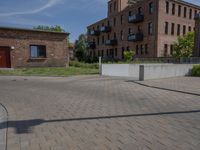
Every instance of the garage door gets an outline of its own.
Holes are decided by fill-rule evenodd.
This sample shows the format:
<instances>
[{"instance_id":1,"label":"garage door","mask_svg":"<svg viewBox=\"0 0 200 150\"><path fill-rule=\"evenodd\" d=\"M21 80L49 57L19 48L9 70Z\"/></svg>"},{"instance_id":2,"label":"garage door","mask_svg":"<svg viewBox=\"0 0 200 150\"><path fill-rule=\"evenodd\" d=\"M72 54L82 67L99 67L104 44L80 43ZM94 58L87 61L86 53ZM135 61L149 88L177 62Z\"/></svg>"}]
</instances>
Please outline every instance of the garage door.
<instances>
[{"instance_id":1,"label":"garage door","mask_svg":"<svg viewBox=\"0 0 200 150\"><path fill-rule=\"evenodd\" d=\"M10 68L11 67L10 56L10 48L8 47L0 47L0 68Z\"/></svg>"}]
</instances>

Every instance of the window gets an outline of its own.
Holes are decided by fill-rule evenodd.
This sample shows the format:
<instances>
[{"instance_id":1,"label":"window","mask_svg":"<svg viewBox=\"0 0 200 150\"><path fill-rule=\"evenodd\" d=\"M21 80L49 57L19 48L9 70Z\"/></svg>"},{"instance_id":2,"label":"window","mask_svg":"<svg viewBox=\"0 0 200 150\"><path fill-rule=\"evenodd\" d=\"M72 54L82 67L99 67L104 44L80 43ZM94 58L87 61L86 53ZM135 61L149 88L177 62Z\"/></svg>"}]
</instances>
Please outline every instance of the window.
<instances>
[{"instance_id":1,"label":"window","mask_svg":"<svg viewBox=\"0 0 200 150\"><path fill-rule=\"evenodd\" d=\"M120 35L122 42L124 40L123 31L122 29L121 32L121 37Z\"/></svg>"},{"instance_id":2,"label":"window","mask_svg":"<svg viewBox=\"0 0 200 150\"><path fill-rule=\"evenodd\" d=\"M116 0L114 3L114 12L116 9Z\"/></svg>"},{"instance_id":3,"label":"window","mask_svg":"<svg viewBox=\"0 0 200 150\"><path fill-rule=\"evenodd\" d=\"M145 54L148 54L148 44L145 44Z\"/></svg>"},{"instance_id":4,"label":"window","mask_svg":"<svg viewBox=\"0 0 200 150\"><path fill-rule=\"evenodd\" d=\"M178 7L178 16L180 17L182 12L182 8L180 4Z\"/></svg>"},{"instance_id":5,"label":"window","mask_svg":"<svg viewBox=\"0 0 200 150\"><path fill-rule=\"evenodd\" d=\"M148 33L149 35L153 35L153 23L151 21L148 25Z\"/></svg>"},{"instance_id":6,"label":"window","mask_svg":"<svg viewBox=\"0 0 200 150\"><path fill-rule=\"evenodd\" d=\"M100 50L98 50L98 57L100 57Z\"/></svg>"},{"instance_id":7,"label":"window","mask_svg":"<svg viewBox=\"0 0 200 150\"><path fill-rule=\"evenodd\" d=\"M138 14L142 14L142 7L139 7L138 10Z\"/></svg>"},{"instance_id":8,"label":"window","mask_svg":"<svg viewBox=\"0 0 200 150\"><path fill-rule=\"evenodd\" d=\"M114 33L114 39L117 39L116 33Z\"/></svg>"},{"instance_id":9,"label":"window","mask_svg":"<svg viewBox=\"0 0 200 150\"><path fill-rule=\"evenodd\" d=\"M169 11L169 2L167 0L166 5L166 12L168 15Z\"/></svg>"},{"instance_id":10,"label":"window","mask_svg":"<svg viewBox=\"0 0 200 150\"><path fill-rule=\"evenodd\" d=\"M149 14L152 14L154 11L154 6L152 2L150 3L149 4Z\"/></svg>"},{"instance_id":11,"label":"window","mask_svg":"<svg viewBox=\"0 0 200 150\"><path fill-rule=\"evenodd\" d=\"M186 33L186 27L187 26L183 25L183 35L187 34Z\"/></svg>"},{"instance_id":12,"label":"window","mask_svg":"<svg viewBox=\"0 0 200 150\"><path fill-rule=\"evenodd\" d=\"M168 34L168 24L170 23L166 22L165 23L165 34Z\"/></svg>"},{"instance_id":13,"label":"window","mask_svg":"<svg viewBox=\"0 0 200 150\"><path fill-rule=\"evenodd\" d=\"M129 28L128 31L129 34L131 34L131 28Z\"/></svg>"},{"instance_id":14,"label":"window","mask_svg":"<svg viewBox=\"0 0 200 150\"><path fill-rule=\"evenodd\" d=\"M108 34L107 37L108 40L110 40L110 34Z\"/></svg>"},{"instance_id":15,"label":"window","mask_svg":"<svg viewBox=\"0 0 200 150\"><path fill-rule=\"evenodd\" d=\"M190 9L189 15L189 19L192 19L192 9Z\"/></svg>"},{"instance_id":16,"label":"window","mask_svg":"<svg viewBox=\"0 0 200 150\"><path fill-rule=\"evenodd\" d=\"M105 41L104 40L104 36L102 36L102 43L103 45Z\"/></svg>"},{"instance_id":17,"label":"window","mask_svg":"<svg viewBox=\"0 0 200 150\"><path fill-rule=\"evenodd\" d=\"M189 25L188 30L190 33L192 29L191 30L191 26L190 27Z\"/></svg>"},{"instance_id":18,"label":"window","mask_svg":"<svg viewBox=\"0 0 200 150\"><path fill-rule=\"evenodd\" d=\"M130 47L128 45L126 50L129 51L130 51Z\"/></svg>"},{"instance_id":19,"label":"window","mask_svg":"<svg viewBox=\"0 0 200 150\"><path fill-rule=\"evenodd\" d=\"M46 46L38 45L31 45L30 48L30 57L33 58L46 58Z\"/></svg>"},{"instance_id":20,"label":"window","mask_svg":"<svg viewBox=\"0 0 200 150\"><path fill-rule=\"evenodd\" d=\"M142 31L142 29L140 25L138 25L138 33L141 33Z\"/></svg>"},{"instance_id":21,"label":"window","mask_svg":"<svg viewBox=\"0 0 200 150\"><path fill-rule=\"evenodd\" d=\"M173 22L171 25L171 35L174 35L174 30L175 24Z\"/></svg>"},{"instance_id":22,"label":"window","mask_svg":"<svg viewBox=\"0 0 200 150\"><path fill-rule=\"evenodd\" d=\"M140 54L138 53L139 51L139 47L140 46L136 45L136 55Z\"/></svg>"},{"instance_id":23,"label":"window","mask_svg":"<svg viewBox=\"0 0 200 150\"><path fill-rule=\"evenodd\" d=\"M140 49L141 55L143 55L143 51L144 49L143 45L140 45Z\"/></svg>"},{"instance_id":24,"label":"window","mask_svg":"<svg viewBox=\"0 0 200 150\"><path fill-rule=\"evenodd\" d=\"M124 59L124 51L125 51L124 47L122 47L122 59Z\"/></svg>"},{"instance_id":25,"label":"window","mask_svg":"<svg viewBox=\"0 0 200 150\"><path fill-rule=\"evenodd\" d=\"M112 4L110 4L110 14L112 11Z\"/></svg>"},{"instance_id":26,"label":"window","mask_svg":"<svg viewBox=\"0 0 200 150\"><path fill-rule=\"evenodd\" d=\"M101 55L103 58L104 54L104 50L102 50Z\"/></svg>"},{"instance_id":27,"label":"window","mask_svg":"<svg viewBox=\"0 0 200 150\"><path fill-rule=\"evenodd\" d=\"M177 36L180 36L180 24L178 24L177 27Z\"/></svg>"},{"instance_id":28,"label":"window","mask_svg":"<svg viewBox=\"0 0 200 150\"><path fill-rule=\"evenodd\" d=\"M129 11L129 16L132 16L132 11Z\"/></svg>"},{"instance_id":29,"label":"window","mask_svg":"<svg viewBox=\"0 0 200 150\"><path fill-rule=\"evenodd\" d=\"M98 46L100 42L99 41L99 36L97 39L97 44Z\"/></svg>"},{"instance_id":30,"label":"window","mask_svg":"<svg viewBox=\"0 0 200 150\"><path fill-rule=\"evenodd\" d=\"M124 16L122 14L121 16L121 26L123 24L123 20Z\"/></svg>"},{"instance_id":31,"label":"window","mask_svg":"<svg viewBox=\"0 0 200 150\"><path fill-rule=\"evenodd\" d=\"M195 18L197 14L197 10L195 10L194 16Z\"/></svg>"},{"instance_id":32,"label":"window","mask_svg":"<svg viewBox=\"0 0 200 150\"><path fill-rule=\"evenodd\" d=\"M170 45L170 55L173 55L173 45Z\"/></svg>"},{"instance_id":33,"label":"window","mask_svg":"<svg viewBox=\"0 0 200 150\"><path fill-rule=\"evenodd\" d=\"M116 26L116 18L114 18L113 21L113 25Z\"/></svg>"},{"instance_id":34,"label":"window","mask_svg":"<svg viewBox=\"0 0 200 150\"><path fill-rule=\"evenodd\" d=\"M166 57L168 53L168 45L166 43L164 46L164 56Z\"/></svg>"},{"instance_id":35,"label":"window","mask_svg":"<svg viewBox=\"0 0 200 150\"><path fill-rule=\"evenodd\" d=\"M172 15L175 15L175 4L172 4Z\"/></svg>"},{"instance_id":36,"label":"window","mask_svg":"<svg viewBox=\"0 0 200 150\"><path fill-rule=\"evenodd\" d=\"M118 51L116 47L115 50L115 56L118 56Z\"/></svg>"},{"instance_id":37,"label":"window","mask_svg":"<svg viewBox=\"0 0 200 150\"><path fill-rule=\"evenodd\" d=\"M187 9L188 8L184 7L184 18L188 17L187 16Z\"/></svg>"},{"instance_id":38,"label":"window","mask_svg":"<svg viewBox=\"0 0 200 150\"><path fill-rule=\"evenodd\" d=\"M107 25L110 26L110 21L109 22L108 20Z\"/></svg>"}]
</instances>

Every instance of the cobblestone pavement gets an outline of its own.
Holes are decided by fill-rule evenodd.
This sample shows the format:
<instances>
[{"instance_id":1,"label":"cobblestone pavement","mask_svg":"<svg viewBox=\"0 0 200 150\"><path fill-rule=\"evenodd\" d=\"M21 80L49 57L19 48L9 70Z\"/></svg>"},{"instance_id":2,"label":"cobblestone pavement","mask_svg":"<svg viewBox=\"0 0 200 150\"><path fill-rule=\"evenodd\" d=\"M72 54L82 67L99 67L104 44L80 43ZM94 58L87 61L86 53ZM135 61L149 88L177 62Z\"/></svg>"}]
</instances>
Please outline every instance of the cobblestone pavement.
<instances>
[{"instance_id":1,"label":"cobblestone pavement","mask_svg":"<svg viewBox=\"0 0 200 150\"><path fill-rule=\"evenodd\" d=\"M143 86L126 79L112 78L107 77L101 78L97 76L82 76L80 77L61 78L41 77L0 77L0 102L4 104L9 111L8 134L8 150L111 150L199 150L200 146L200 97L196 95L157 89ZM200 85L199 78L173 78L170 87L182 90L183 86L188 91L187 86L199 94ZM148 83L159 85L159 82L163 85L169 85L171 79L164 79L161 82L156 80L148 81Z\"/></svg>"},{"instance_id":2,"label":"cobblestone pavement","mask_svg":"<svg viewBox=\"0 0 200 150\"><path fill-rule=\"evenodd\" d=\"M5 150L6 148L6 141L7 127L5 123L3 123L7 121L7 116L8 118L6 110L3 105L0 104L0 130L1 128L0 133L0 150Z\"/></svg>"}]
</instances>

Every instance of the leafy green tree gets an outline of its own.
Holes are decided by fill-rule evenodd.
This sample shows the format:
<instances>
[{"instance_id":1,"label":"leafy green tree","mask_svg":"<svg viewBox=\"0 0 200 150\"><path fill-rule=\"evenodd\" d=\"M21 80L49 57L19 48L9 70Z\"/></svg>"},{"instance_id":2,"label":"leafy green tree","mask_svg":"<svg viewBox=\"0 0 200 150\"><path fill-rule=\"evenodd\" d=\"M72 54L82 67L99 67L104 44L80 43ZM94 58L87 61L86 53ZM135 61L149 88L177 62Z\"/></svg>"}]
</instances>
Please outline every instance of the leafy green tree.
<instances>
[{"instance_id":1,"label":"leafy green tree","mask_svg":"<svg viewBox=\"0 0 200 150\"><path fill-rule=\"evenodd\" d=\"M79 62L80 61L85 61L87 56L88 56L87 45L87 39L85 34L81 34L78 38L78 40L76 40L75 45L75 55Z\"/></svg>"},{"instance_id":2,"label":"leafy green tree","mask_svg":"<svg viewBox=\"0 0 200 150\"><path fill-rule=\"evenodd\" d=\"M130 62L134 59L135 53L136 52L132 50L130 51L126 50L127 51L124 51L123 55L124 53L124 58L126 62Z\"/></svg>"},{"instance_id":3,"label":"leafy green tree","mask_svg":"<svg viewBox=\"0 0 200 150\"><path fill-rule=\"evenodd\" d=\"M65 30L60 26L59 25L51 26L38 25L38 26L32 28L39 30L48 31L61 32L65 32Z\"/></svg>"},{"instance_id":4,"label":"leafy green tree","mask_svg":"<svg viewBox=\"0 0 200 150\"><path fill-rule=\"evenodd\" d=\"M182 37L178 37L178 41L173 45L173 52L172 56L175 58L187 57L188 58L192 56L194 47L194 40L195 36L194 32L190 32L188 33Z\"/></svg>"}]
</instances>

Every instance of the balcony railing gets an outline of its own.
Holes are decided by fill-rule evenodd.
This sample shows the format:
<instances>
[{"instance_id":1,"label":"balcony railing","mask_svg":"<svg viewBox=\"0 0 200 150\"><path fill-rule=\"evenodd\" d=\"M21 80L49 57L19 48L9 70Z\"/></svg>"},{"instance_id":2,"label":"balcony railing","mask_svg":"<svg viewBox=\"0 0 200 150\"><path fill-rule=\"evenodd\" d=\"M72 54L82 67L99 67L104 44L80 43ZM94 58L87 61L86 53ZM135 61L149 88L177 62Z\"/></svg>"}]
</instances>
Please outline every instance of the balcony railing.
<instances>
[{"instance_id":1,"label":"balcony railing","mask_svg":"<svg viewBox=\"0 0 200 150\"><path fill-rule=\"evenodd\" d=\"M105 45L109 46L113 46L117 45L117 39L113 39L111 40L107 40L105 41Z\"/></svg>"},{"instance_id":2,"label":"balcony railing","mask_svg":"<svg viewBox=\"0 0 200 150\"><path fill-rule=\"evenodd\" d=\"M136 34L132 34L128 35L128 41L136 42L139 41L143 41L144 35L142 33L138 33Z\"/></svg>"},{"instance_id":3,"label":"balcony railing","mask_svg":"<svg viewBox=\"0 0 200 150\"><path fill-rule=\"evenodd\" d=\"M102 31L100 32L106 33L111 32L111 27L109 26L102 26L100 30Z\"/></svg>"},{"instance_id":4,"label":"balcony railing","mask_svg":"<svg viewBox=\"0 0 200 150\"><path fill-rule=\"evenodd\" d=\"M96 46L95 42L88 42L87 44L87 48L90 49L95 49L96 47Z\"/></svg>"},{"instance_id":5,"label":"balcony railing","mask_svg":"<svg viewBox=\"0 0 200 150\"><path fill-rule=\"evenodd\" d=\"M128 22L131 23L136 23L144 21L144 15L140 14L136 14L128 17Z\"/></svg>"},{"instance_id":6,"label":"balcony railing","mask_svg":"<svg viewBox=\"0 0 200 150\"><path fill-rule=\"evenodd\" d=\"M98 30L94 30L90 31L89 35L94 36L99 36L100 35L100 31Z\"/></svg>"}]
</instances>

